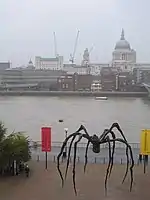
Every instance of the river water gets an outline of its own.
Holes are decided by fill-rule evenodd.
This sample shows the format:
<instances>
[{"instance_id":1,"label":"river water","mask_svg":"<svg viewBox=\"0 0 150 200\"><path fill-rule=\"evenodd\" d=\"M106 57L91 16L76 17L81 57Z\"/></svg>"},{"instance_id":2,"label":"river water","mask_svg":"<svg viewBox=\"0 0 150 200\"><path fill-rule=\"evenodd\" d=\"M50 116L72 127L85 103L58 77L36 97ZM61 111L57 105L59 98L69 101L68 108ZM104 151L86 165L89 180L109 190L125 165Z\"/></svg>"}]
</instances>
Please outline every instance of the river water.
<instances>
[{"instance_id":1,"label":"river water","mask_svg":"<svg viewBox=\"0 0 150 200\"><path fill-rule=\"evenodd\" d=\"M8 132L10 133L15 130L16 131L24 131L31 139L36 140L41 140L40 130L42 126L52 126L52 141L62 141L64 138L64 128L67 127L70 133L76 131L78 127L82 124L87 128L90 134L96 133L99 134L103 132L104 128L110 127L113 122L118 122L123 130L129 142L139 142L141 129L150 128L150 101L145 99L137 98L110 98L107 100L96 100L91 97L0 97L0 120L4 122L6 127L8 127ZM58 122L60 118L65 121L62 123Z\"/></svg>"}]
</instances>

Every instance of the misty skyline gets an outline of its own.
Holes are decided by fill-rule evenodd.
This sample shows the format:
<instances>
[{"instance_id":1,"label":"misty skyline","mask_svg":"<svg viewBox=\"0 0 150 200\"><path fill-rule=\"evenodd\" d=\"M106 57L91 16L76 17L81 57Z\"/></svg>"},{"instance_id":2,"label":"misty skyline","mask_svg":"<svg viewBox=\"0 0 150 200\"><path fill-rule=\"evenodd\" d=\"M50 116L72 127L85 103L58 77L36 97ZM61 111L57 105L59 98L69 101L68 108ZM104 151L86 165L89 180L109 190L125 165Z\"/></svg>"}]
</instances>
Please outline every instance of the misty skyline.
<instances>
[{"instance_id":1,"label":"misty skyline","mask_svg":"<svg viewBox=\"0 0 150 200\"><path fill-rule=\"evenodd\" d=\"M0 61L6 61L10 60L13 64L13 67L17 67L21 65L26 65L31 57L34 63L35 56L54 57L54 43L53 32L56 32L57 45L58 53L64 56L64 61L68 62L70 55L73 51L76 36L78 29L80 32L75 59L77 63L81 62L83 52L86 47L90 49L93 45L94 47L90 56L92 61L106 63L111 61L112 57L112 52L114 49L116 42L120 39L121 29L124 28L126 40L130 43L131 47L137 51L137 62L150 62L149 54L150 50L150 28L147 22L150 16L149 9L150 4L149 0L144 0L142 4L141 0L92 0L54 0L56 1L48 0L27 0L23 1L19 0L4 0L0 2L0 22L1 26L0 37Z\"/></svg>"}]
</instances>

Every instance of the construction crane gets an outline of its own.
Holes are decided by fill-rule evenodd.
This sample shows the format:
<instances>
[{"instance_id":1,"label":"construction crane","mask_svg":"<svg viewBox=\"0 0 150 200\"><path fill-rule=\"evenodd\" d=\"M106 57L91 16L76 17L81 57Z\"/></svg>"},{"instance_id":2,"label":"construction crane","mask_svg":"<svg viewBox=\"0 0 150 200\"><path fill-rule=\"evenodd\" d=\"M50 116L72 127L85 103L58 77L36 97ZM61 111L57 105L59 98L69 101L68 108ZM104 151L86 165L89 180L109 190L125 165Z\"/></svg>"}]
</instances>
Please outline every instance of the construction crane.
<instances>
[{"instance_id":1,"label":"construction crane","mask_svg":"<svg viewBox=\"0 0 150 200\"><path fill-rule=\"evenodd\" d=\"M90 74L91 72L91 67L89 61L86 63L87 69L87 74ZM92 51L94 47L95 46L92 46L89 51L88 54L89 52L89 57L90 55L90 54Z\"/></svg>"},{"instance_id":2,"label":"construction crane","mask_svg":"<svg viewBox=\"0 0 150 200\"><path fill-rule=\"evenodd\" d=\"M89 51L89 55L90 54L94 47L95 46L92 46Z\"/></svg>"},{"instance_id":3,"label":"construction crane","mask_svg":"<svg viewBox=\"0 0 150 200\"><path fill-rule=\"evenodd\" d=\"M74 49L72 54L70 54L70 58L69 60L73 65L74 63L74 59L76 51L78 40L79 36L79 32L78 30L77 34L74 46Z\"/></svg>"},{"instance_id":4,"label":"construction crane","mask_svg":"<svg viewBox=\"0 0 150 200\"><path fill-rule=\"evenodd\" d=\"M54 45L55 57L58 57L57 46L56 38L56 34L57 33L53 32L54 38Z\"/></svg>"}]
</instances>

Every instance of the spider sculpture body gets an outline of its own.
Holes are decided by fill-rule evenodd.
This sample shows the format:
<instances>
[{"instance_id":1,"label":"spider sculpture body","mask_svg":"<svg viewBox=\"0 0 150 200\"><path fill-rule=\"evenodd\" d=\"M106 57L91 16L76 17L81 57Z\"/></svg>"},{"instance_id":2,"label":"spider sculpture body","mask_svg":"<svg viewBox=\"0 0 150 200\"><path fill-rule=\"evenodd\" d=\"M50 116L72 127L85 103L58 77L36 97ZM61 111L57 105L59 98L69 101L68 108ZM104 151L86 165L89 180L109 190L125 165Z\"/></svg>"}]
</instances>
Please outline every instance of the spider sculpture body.
<instances>
[{"instance_id":1,"label":"spider sculpture body","mask_svg":"<svg viewBox=\"0 0 150 200\"><path fill-rule=\"evenodd\" d=\"M100 148L101 144L108 144L108 148L109 160L106 173L105 180L105 190L107 193L107 182L108 178L110 175L113 167L114 159L115 146L116 142L119 142L125 144L126 148L126 154L127 162L125 174L122 183L123 183L128 173L128 172L130 168L130 174L131 178L130 185L130 191L132 190L133 180L133 172L134 162L132 150L131 146L128 143L118 123L113 123L110 129L105 129L103 133L99 136L96 135L90 136L87 131L85 127L82 125L80 127L77 131L71 134L65 139L61 148L61 150L57 157L57 168L61 178L62 182L62 188L64 184L64 178L60 169L60 159L63 153L63 151L66 146L69 139L71 139L68 151L67 163L66 168L65 174L65 178L66 180L69 165L71 150L74 141L74 149L73 164L73 168L72 172L73 176L73 182L75 194L77 195L76 189L75 178L76 159L77 145L81 140L83 138L87 139L88 140L85 152L85 154L84 173L86 170L86 168L88 156L88 149L91 142L92 146L92 151L95 153L100 153ZM115 127L120 133L121 137L117 138L113 130ZM111 144L112 142L112 146L111 148ZM131 163L130 165L130 161L131 159ZM80 132L83 131L84 133ZM78 139L75 138L78 137Z\"/></svg>"}]
</instances>

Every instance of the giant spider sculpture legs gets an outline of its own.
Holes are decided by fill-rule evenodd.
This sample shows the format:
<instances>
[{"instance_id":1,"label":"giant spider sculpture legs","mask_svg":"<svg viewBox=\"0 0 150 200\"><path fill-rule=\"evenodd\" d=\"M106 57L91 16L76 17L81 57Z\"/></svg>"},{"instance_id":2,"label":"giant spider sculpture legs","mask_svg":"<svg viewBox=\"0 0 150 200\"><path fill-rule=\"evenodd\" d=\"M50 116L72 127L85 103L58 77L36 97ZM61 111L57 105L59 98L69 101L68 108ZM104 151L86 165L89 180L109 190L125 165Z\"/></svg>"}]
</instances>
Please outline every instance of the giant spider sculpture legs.
<instances>
[{"instance_id":1,"label":"giant spider sculpture legs","mask_svg":"<svg viewBox=\"0 0 150 200\"><path fill-rule=\"evenodd\" d=\"M57 157L57 168L61 178L62 182L62 188L64 185L64 179L60 169L60 157L62 156L64 148L66 147L68 141L72 136L72 139L69 147L68 154L67 163L65 175L65 179L66 179L69 165L71 150L74 139L75 141L76 136L77 136L81 135L80 130L81 132L82 130L86 133L84 134L82 134L82 137L84 136L86 139L87 137L90 138L90 136L89 136L87 131L83 125L81 125L79 129L74 133L68 136L63 143L62 147L61 148L60 152Z\"/></svg>"},{"instance_id":2,"label":"giant spider sculpture legs","mask_svg":"<svg viewBox=\"0 0 150 200\"><path fill-rule=\"evenodd\" d=\"M65 180L67 178L67 174L70 160L70 157L72 145L77 135L74 135L70 143L69 149L68 152L68 156L66 169L65 176ZM76 132L78 133L83 130L88 137L89 135L86 129L82 124L80 127ZM88 151L88 147L90 143L90 141L88 141L88 145L87 146L86 151ZM87 154L87 152L85 157L86 157L85 159L87 164ZM86 168L86 164L85 167L83 168Z\"/></svg>"},{"instance_id":3,"label":"giant spider sculpture legs","mask_svg":"<svg viewBox=\"0 0 150 200\"><path fill-rule=\"evenodd\" d=\"M77 135L73 136L72 140L71 140L68 152L68 155L66 168L65 175L65 180L67 178L67 174L70 160L71 149L74 139L75 141L76 136Z\"/></svg>"},{"instance_id":4,"label":"giant spider sculpture legs","mask_svg":"<svg viewBox=\"0 0 150 200\"><path fill-rule=\"evenodd\" d=\"M121 142L125 144L126 144L126 148L127 164L126 172L125 174L122 183L123 183L127 175L129 167L129 160L128 149L130 148L131 151L130 152L132 164L130 168L131 180L130 190L132 189L133 175L133 171L132 169L134 165L134 162L132 152L131 146L129 145L128 144L126 139L120 128L120 127L118 128L119 125L116 123L114 123L111 127L110 129L105 129L103 133L100 137L99 139L102 141L101 144L106 143L108 143L109 147L108 152L109 150L109 160L107 169L105 179L105 192L107 192L107 184L108 176L110 176L112 170L113 164L114 155L115 149L115 142L118 141L118 139L116 139L116 137L113 131L112 130L115 126L121 132L121 136L122 136L124 140L119 140ZM86 147L85 158L84 172L87 164L87 157L88 147L90 143L90 141L89 140ZM109 136L106 136L110 133L112 137L112 139L109 138ZM113 143L112 150L112 154L111 151L111 142Z\"/></svg>"},{"instance_id":5,"label":"giant spider sculpture legs","mask_svg":"<svg viewBox=\"0 0 150 200\"><path fill-rule=\"evenodd\" d=\"M81 134L76 132L72 134L67 137L63 143L62 148L61 146L61 150L57 157L57 168L61 178L62 182L62 188L64 184L64 179L60 169L60 158L67 143L70 138L73 137L73 138L77 136L78 135L79 135Z\"/></svg>"},{"instance_id":6,"label":"giant spider sculpture legs","mask_svg":"<svg viewBox=\"0 0 150 200\"><path fill-rule=\"evenodd\" d=\"M113 123L110 129L105 129L104 132L100 137L100 139L104 139L109 133L111 134L113 139L117 138L116 137L113 131L112 132L113 128L117 128L118 132L119 131L125 142L127 142L126 138L123 133L118 123ZM129 158L128 151L128 147L127 145L126 150L127 164L126 171L122 182L123 184L125 180L128 173L129 167ZM110 176L112 169L113 165L113 161L115 146L115 140L113 143L112 158L112 162L109 175Z\"/></svg>"},{"instance_id":7,"label":"giant spider sculpture legs","mask_svg":"<svg viewBox=\"0 0 150 200\"><path fill-rule=\"evenodd\" d=\"M107 136L106 140L108 143L109 147L108 151L109 155L109 160L106 173L105 180L105 194L107 191L107 180L110 172L110 168L112 165L113 160L112 162L112 160L113 156L112 158L113 155L111 153L111 145L109 136Z\"/></svg>"},{"instance_id":8,"label":"giant spider sculpture legs","mask_svg":"<svg viewBox=\"0 0 150 200\"><path fill-rule=\"evenodd\" d=\"M129 160L128 151L128 147L127 145L126 150L127 164L126 171L122 182L123 184L125 180L128 173L129 165ZM127 140L122 131L118 123L114 123L111 128L111 131L115 126L117 128L123 138L126 143L127 143Z\"/></svg>"},{"instance_id":9,"label":"giant spider sculpture legs","mask_svg":"<svg viewBox=\"0 0 150 200\"><path fill-rule=\"evenodd\" d=\"M88 150L90 142L90 139L87 144L85 154L85 158L84 169L84 173L85 173L88 160L87 153L88 155Z\"/></svg>"},{"instance_id":10,"label":"giant spider sculpture legs","mask_svg":"<svg viewBox=\"0 0 150 200\"><path fill-rule=\"evenodd\" d=\"M123 143L129 148L131 159L131 164L130 169L131 177L130 188L130 192L132 190L133 180L133 172L134 162L132 150L131 146L125 141L124 140L120 138L116 138L115 140L111 139L109 140L110 142L117 141ZM106 140L101 143L106 143L109 141Z\"/></svg>"},{"instance_id":11,"label":"giant spider sculpture legs","mask_svg":"<svg viewBox=\"0 0 150 200\"><path fill-rule=\"evenodd\" d=\"M126 171L124 177L122 181L123 184L125 180L128 173L129 167L129 162L130 164L128 153L128 147L127 145L126 150L127 164ZM110 129L111 131L115 126L117 128L123 138L126 143L127 141L127 140L122 131L118 123L114 123Z\"/></svg>"},{"instance_id":12,"label":"giant spider sculpture legs","mask_svg":"<svg viewBox=\"0 0 150 200\"><path fill-rule=\"evenodd\" d=\"M115 146L115 141L117 141L116 137L113 131L112 130L113 128L117 128L124 140L123 140L119 141L123 143L123 141L126 143L124 144L128 144L126 139L118 123L114 123L111 127L111 128L107 130L106 128L104 132L101 136L100 139L103 140L104 140L105 137L110 133L111 133L111 135L113 139L113 140L110 141L113 142L112 158L111 156L110 160L111 158L111 163L110 170L107 171L106 176L105 182L106 181L107 183L107 173L109 173L109 177L112 170L113 165L113 161ZM129 167L129 160L128 149L130 150L131 160L132 163L130 169L131 179L131 183L130 190L132 189L133 177L133 171L132 169L134 165L133 155L132 154L132 150L130 145L126 145L126 149L127 165L126 170L122 183L123 183L127 175ZM109 169L109 165L108 164L108 169ZM109 141L109 138L108 139Z\"/></svg>"},{"instance_id":13,"label":"giant spider sculpture legs","mask_svg":"<svg viewBox=\"0 0 150 200\"><path fill-rule=\"evenodd\" d=\"M128 165L126 171L125 176L123 180L125 179L129 168L129 157L128 153L130 153L131 160L130 171L131 179L130 186L130 190L131 192L133 181L133 171L134 163L132 151L131 147L128 143L125 137L118 124L116 123L114 123L111 127L110 129L105 129L102 135L99 137L96 135L90 136L84 126L82 124L81 126L76 132L68 136L63 143L61 150L57 158L57 168L61 178L62 182L62 188L64 184L64 179L61 172L59 165L60 158L67 143L70 138L71 140L68 153L67 163L65 177L66 178L69 165L71 150L73 143L77 136L79 137L74 144L74 149L73 168L72 172L73 176L73 182L75 194L77 194L75 183L75 171L76 165L75 167L76 161L77 144L82 140L80 139L84 138L88 140L88 142L86 148L85 154L85 158L84 171L85 171L87 163L87 157L88 149L91 142L92 146L92 149L94 153L99 153L100 151L100 145L103 144L108 143L109 148L108 150L109 156L109 160L106 174L105 179L105 191L107 191L107 180L111 173L113 165L113 160L115 148L115 142L120 142L126 145L127 165ZM123 138L116 138L116 137L112 129L116 127L119 131L122 137ZM111 149L111 143L113 144L112 147L112 152ZM80 133L83 129L84 133ZM110 137L111 135L111 139Z\"/></svg>"},{"instance_id":14,"label":"giant spider sculpture legs","mask_svg":"<svg viewBox=\"0 0 150 200\"><path fill-rule=\"evenodd\" d=\"M108 176L110 177L113 165L114 156L115 148L115 142L114 140L113 143L112 149L112 153L111 157L109 153L109 160L110 164L108 166L110 169L106 171L110 171L108 173L109 175ZM107 136L107 137L108 143L110 138L106 135L108 135L109 132L111 135L113 140L114 139L115 141L116 138L116 137L113 131L108 129L105 129L103 133L100 137L100 139L104 138L103 139ZM111 145L109 144L110 151L109 149L110 152L111 150Z\"/></svg>"},{"instance_id":15,"label":"giant spider sculpture legs","mask_svg":"<svg viewBox=\"0 0 150 200\"><path fill-rule=\"evenodd\" d=\"M77 194L75 182L75 168L76 164L75 166L76 162L76 157L77 145L80 141L82 139L82 135L79 135L79 137L77 141L75 142L74 147L74 153L73 166L73 172L72 170L73 176L73 182L75 194L76 196Z\"/></svg>"},{"instance_id":16,"label":"giant spider sculpture legs","mask_svg":"<svg viewBox=\"0 0 150 200\"><path fill-rule=\"evenodd\" d=\"M112 152L111 161L109 173L109 177L110 177L113 166L114 160L115 146L115 141L113 141ZM113 131L110 131L111 134L113 139L115 140L116 139L115 135Z\"/></svg>"}]
</instances>

